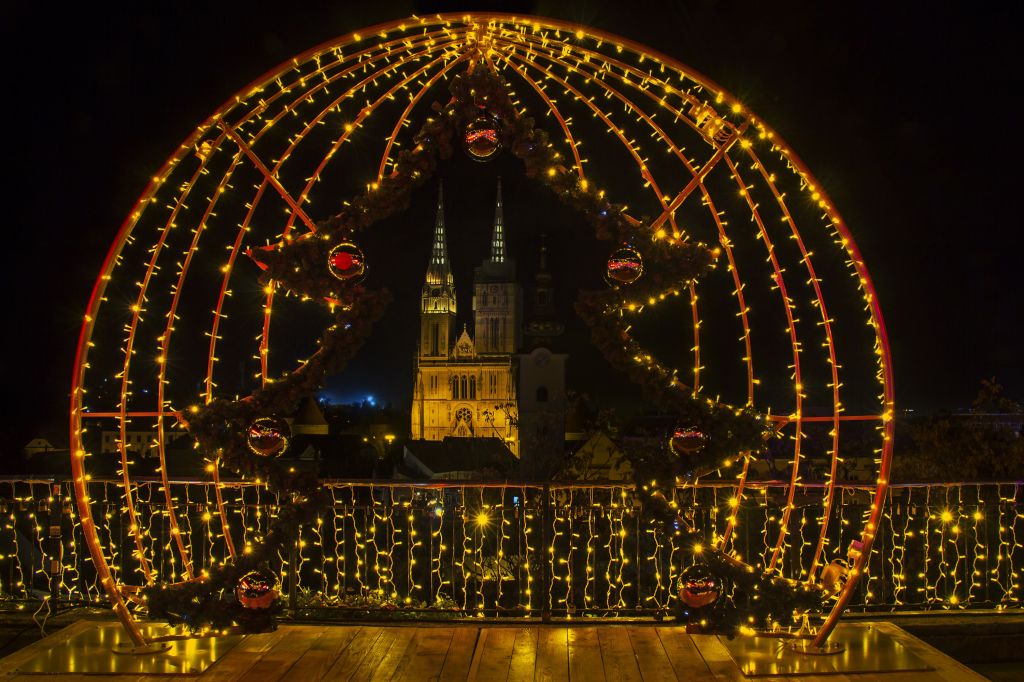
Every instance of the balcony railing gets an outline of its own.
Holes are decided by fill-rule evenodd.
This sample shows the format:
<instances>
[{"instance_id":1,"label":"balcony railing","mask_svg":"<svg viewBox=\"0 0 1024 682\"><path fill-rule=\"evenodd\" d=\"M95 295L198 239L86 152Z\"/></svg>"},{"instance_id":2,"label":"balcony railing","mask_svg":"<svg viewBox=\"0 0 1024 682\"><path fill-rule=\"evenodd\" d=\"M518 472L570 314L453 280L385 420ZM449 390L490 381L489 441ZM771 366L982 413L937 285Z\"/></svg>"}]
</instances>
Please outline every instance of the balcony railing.
<instances>
[{"instance_id":1,"label":"balcony railing","mask_svg":"<svg viewBox=\"0 0 1024 682\"><path fill-rule=\"evenodd\" d=\"M609 484L421 483L326 481L335 503L316 524L303 530L293 549L270 567L281 574L283 596L292 610L339 617L390 615L448 616L635 616L668 613L675 607L675 581L684 557L673 535L660 532L639 517L631 486ZM850 610L904 610L1020 607L1024 561L1024 482L891 485L866 578L860 584ZM70 481L0 480L0 597L17 600L51 598L61 603L104 602L72 502ZM173 481L171 487L178 524L195 571L229 560L228 532L238 552L258 539L277 510L277 499L260 485L223 481L223 519L212 484L206 481ZM737 520L729 544L748 564L766 563L774 548L787 489L785 482L748 483L742 501L731 483L709 483L676 491L685 516L711 540L719 536L731 515ZM117 480L89 482L96 524L116 580L128 586L146 583L125 509L124 489ZM176 582L188 578L185 563L171 535L161 482L140 480L130 489L143 533L142 546L157 581ZM781 567L786 577L805 578L817 545L823 493L822 485L804 485L798 490ZM838 484L825 547L825 561L844 557L850 541L858 537L871 502L870 487Z\"/></svg>"}]
</instances>

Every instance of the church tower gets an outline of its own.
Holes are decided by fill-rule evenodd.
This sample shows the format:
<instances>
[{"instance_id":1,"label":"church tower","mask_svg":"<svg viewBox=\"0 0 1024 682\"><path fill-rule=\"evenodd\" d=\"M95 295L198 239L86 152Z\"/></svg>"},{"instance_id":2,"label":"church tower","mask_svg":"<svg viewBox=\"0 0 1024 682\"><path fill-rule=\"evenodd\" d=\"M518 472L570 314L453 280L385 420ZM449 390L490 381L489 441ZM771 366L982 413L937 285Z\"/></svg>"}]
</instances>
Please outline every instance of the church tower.
<instances>
[{"instance_id":1,"label":"church tower","mask_svg":"<svg viewBox=\"0 0 1024 682\"><path fill-rule=\"evenodd\" d=\"M421 319L419 343L415 366L411 431L413 441L445 441L452 438L497 439L514 457L519 454L514 353L520 342L521 299L519 286L515 280L515 263L507 256L499 181L499 188L490 258L475 270L474 294L475 340L464 326L456 339L456 302L454 282L447 250L442 199L440 191L432 252L421 297Z\"/></svg>"},{"instance_id":2,"label":"church tower","mask_svg":"<svg viewBox=\"0 0 1024 682\"><path fill-rule=\"evenodd\" d=\"M413 393L413 407L411 417L411 434L414 439L441 440L450 432L449 375L447 367L455 334L456 314L456 294L446 240L443 201L443 186L439 185L438 202L431 253L421 295L421 321Z\"/></svg>"},{"instance_id":3,"label":"church tower","mask_svg":"<svg viewBox=\"0 0 1024 682\"><path fill-rule=\"evenodd\" d=\"M528 307L529 317L525 330L526 342L522 353L516 356L518 361L518 392L521 475L528 480L544 480L564 458L566 426L566 354L553 351L564 330L564 325L559 321L554 300L554 284L552 275L548 268L546 239L542 234L539 258L539 269L535 276Z\"/></svg>"},{"instance_id":4,"label":"church tower","mask_svg":"<svg viewBox=\"0 0 1024 682\"><path fill-rule=\"evenodd\" d=\"M419 358L426 358L447 359L455 332L456 308L456 296L453 277L447 249L444 219L443 196L443 185L440 185L432 251L421 296L421 326L419 348Z\"/></svg>"},{"instance_id":5,"label":"church tower","mask_svg":"<svg viewBox=\"0 0 1024 682\"><path fill-rule=\"evenodd\" d=\"M521 342L522 298L521 288L516 279L515 263L507 254L500 178L499 177L490 258L475 268L473 306L476 350L480 355L495 354L513 354L519 349Z\"/></svg>"}]
</instances>

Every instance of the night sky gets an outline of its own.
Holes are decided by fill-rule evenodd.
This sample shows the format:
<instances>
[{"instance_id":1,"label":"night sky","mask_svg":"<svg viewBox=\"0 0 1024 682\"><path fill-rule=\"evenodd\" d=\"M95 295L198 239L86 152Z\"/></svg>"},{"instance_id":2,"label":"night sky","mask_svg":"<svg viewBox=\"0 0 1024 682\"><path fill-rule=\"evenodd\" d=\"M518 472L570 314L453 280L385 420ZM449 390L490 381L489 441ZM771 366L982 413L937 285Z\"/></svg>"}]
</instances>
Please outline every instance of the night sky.
<instances>
[{"instance_id":1,"label":"night sky","mask_svg":"<svg viewBox=\"0 0 1024 682\"><path fill-rule=\"evenodd\" d=\"M41 426L65 419L74 347L90 289L117 228L154 171L199 122L239 88L272 67L320 42L365 26L418 12L505 8L587 24L631 38L677 58L721 84L780 132L820 179L855 236L877 287L893 348L898 407L928 410L968 406L981 378L996 376L1014 399L1024 400L1024 312L1020 242L1021 78L1016 67L1020 20L1014 10L996 4L981 14L926 5L848 3L825 9L814 3L583 3L579 2L493 3L239 3L223 2L210 9L185 8L185 3L78 5L63 11L37 2L7 9L3 25L8 111L4 196L8 211L8 319L5 325L4 386L15 411L4 424L3 445L20 447ZM475 211L485 219L494 191L481 185ZM418 259L413 280L421 278L426 259Z\"/></svg>"}]
</instances>

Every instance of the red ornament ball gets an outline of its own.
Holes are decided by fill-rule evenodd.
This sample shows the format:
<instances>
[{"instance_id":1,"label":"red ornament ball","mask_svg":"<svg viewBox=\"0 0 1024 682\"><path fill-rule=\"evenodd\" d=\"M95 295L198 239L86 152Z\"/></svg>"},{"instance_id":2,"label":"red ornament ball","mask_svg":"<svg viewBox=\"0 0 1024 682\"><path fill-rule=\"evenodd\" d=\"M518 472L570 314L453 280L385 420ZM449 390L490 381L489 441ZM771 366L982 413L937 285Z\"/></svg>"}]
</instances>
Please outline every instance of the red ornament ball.
<instances>
[{"instance_id":1,"label":"red ornament ball","mask_svg":"<svg viewBox=\"0 0 1024 682\"><path fill-rule=\"evenodd\" d=\"M607 277L612 283L631 284L638 280L643 272L643 262L640 253L631 247L625 246L618 249L609 256L607 264Z\"/></svg>"},{"instance_id":2,"label":"red ornament ball","mask_svg":"<svg viewBox=\"0 0 1024 682\"><path fill-rule=\"evenodd\" d=\"M287 450L291 433L290 427L284 419L272 416L256 418L250 425L247 431L247 444L253 454L263 457L276 457L281 455Z\"/></svg>"},{"instance_id":3,"label":"red ornament ball","mask_svg":"<svg viewBox=\"0 0 1024 682\"><path fill-rule=\"evenodd\" d=\"M496 118L487 114L482 114L466 126L463 136L463 144L467 154L474 160L483 162L492 159L502 148L500 125Z\"/></svg>"},{"instance_id":4,"label":"red ornament ball","mask_svg":"<svg viewBox=\"0 0 1024 682\"><path fill-rule=\"evenodd\" d=\"M367 268L364 255L357 245L349 242L344 242L334 247L328 257L328 267L331 274L340 281L354 283L364 276Z\"/></svg>"},{"instance_id":5,"label":"red ornament ball","mask_svg":"<svg viewBox=\"0 0 1024 682\"><path fill-rule=\"evenodd\" d=\"M678 596L680 601L691 608L698 609L712 605L720 598L722 591L722 582L704 565L697 564L685 568L680 575L678 582Z\"/></svg>"},{"instance_id":6,"label":"red ornament ball","mask_svg":"<svg viewBox=\"0 0 1024 682\"><path fill-rule=\"evenodd\" d=\"M698 452L705 447L707 440L706 435L698 429L693 427L675 429L669 443L671 449L677 456L691 455Z\"/></svg>"},{"instance_id":7,"label":"red ornament ball","mask_svg":"<svg viewBox=\"0 0 1024 682\"><path fill-rule=\"evenodd\" d=\"M236 596L239 602L247 609L260 610L270 608L278 597L278 582L276 576L266 570L255 570L246 574L240 579L236 588Z\"/></svg>"}]
</instances>

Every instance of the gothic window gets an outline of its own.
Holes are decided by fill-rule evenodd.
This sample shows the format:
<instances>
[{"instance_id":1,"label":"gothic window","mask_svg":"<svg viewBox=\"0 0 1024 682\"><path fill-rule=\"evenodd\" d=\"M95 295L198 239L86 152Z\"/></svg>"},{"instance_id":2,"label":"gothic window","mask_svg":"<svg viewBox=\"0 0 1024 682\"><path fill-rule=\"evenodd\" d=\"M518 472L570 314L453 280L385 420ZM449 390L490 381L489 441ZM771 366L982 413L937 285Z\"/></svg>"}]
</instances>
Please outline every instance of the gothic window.
<instances>
[{"instance_id":1,"label":"gothic window","mask_svg":"<svg viewBox=\"0 0 1024 682\"><path fill-rule=\"evenodd\" d=\"M461 436L471 436L473 432L472 417L472 411L466 407L462 407L457 410L455 416L455 434Z\"/></svg>"},{"instance_id":2,"label":"gothic window","mask_svg":"<svg viewBox=\"0 0 1024 682\"><path fill-rule=\"evenodd\" d=\"M476 384L475 377L471 376L469 379L469 400L476 400Z\"/></svg>"},{"instance_id":3,"label":"gothic window","mask_svg":"<svg viewBox=\"0 0 1024 682\"><path fill-rule=\"evenodd\" d=\"M462 376L460 383L460 394L461 398L465 399L468 395L467 384L467 380L466 376Z\"/></svg>"},{"instance_id":4,"label":"gothic window","mask_svg":"<svg viewBox=\"0 0 1024 682\"><path fill-rule=\"evenodd\" d=\"M483 293L482 298L482 306L487 306L488 304L488 295L486 291L486 289Z\"/></svg>"},{"instance_id":5,"label":"gothic window","mask_svg":"<svg viewBox=\"0 0 1024 682\"><path fill-rule=\"evenodd\" d=\"M490 344L492 350L499 350L499 318L492 318L489 320L490 328Z\"/></svg>"},{"instance_id":6,"label":"gothic window","mask_svg":"<svg viewBox=\"0 0 1024 682\"><path fill-rule=\"evenodd\" d=\"M497 374L493 372L489 374L489 381L490 397L496 397L497 391Z\"/></svg>"},{"instance_id":7,"label":"gothic window","mask_svg":"<svg viewBox=\"0 0 1024 682\"><path fill-rule=\"evenodd\" d=\"M536 402L548 402L548 390L546 386L539 386L536 391Z\"/></svg>"},{"instance_id":8,"label":"gothic window","mask_svg":"<svg viewBox=\"0 0 1024 682\"><path fill-rule=\"evenodd\" d=\"M458 381L457 377L452 376L450 380L451 390L451 399L453 400L458 399Z\"/></svg>"},{"instance_id":9,"label":"gothic window","mask_svg":"<svg viewBox=\"0 0 1024 682\"><path fill-rule=\"evenodd\" d=\"M431 324L431 336L430 355L434 356L439 355L439 348L440 332L438 323Z\"/></svg>"}]
</instances>

